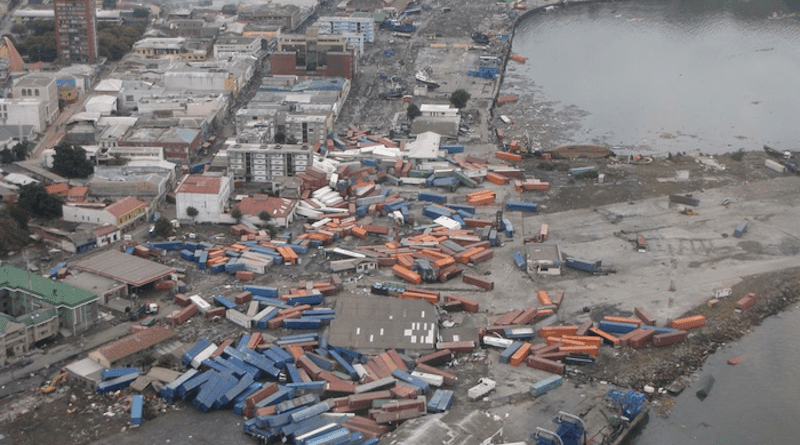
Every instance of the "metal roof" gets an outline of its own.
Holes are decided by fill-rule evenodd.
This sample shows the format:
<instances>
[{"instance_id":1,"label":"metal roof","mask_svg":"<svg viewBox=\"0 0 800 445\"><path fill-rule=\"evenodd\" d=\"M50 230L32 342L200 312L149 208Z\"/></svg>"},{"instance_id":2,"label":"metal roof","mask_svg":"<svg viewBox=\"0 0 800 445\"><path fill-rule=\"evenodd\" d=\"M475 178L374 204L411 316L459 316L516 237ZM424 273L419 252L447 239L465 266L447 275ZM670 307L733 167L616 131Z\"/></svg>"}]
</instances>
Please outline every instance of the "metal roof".
<instances>
[{"instance_id":1,"label":"metal roof","mask_svg":"<svg viewBox=\"0 0 800 445\"><path fill-rule=\"evenodd\" d=\"M342 347L358 349L383 350L391 348L413 350L432 350L437 339L438 315L435 306L423 300L401 299L371 295L370 297L354 296L340 297L336 305L336 318L332 321L330 329L330 344Z\"/></svg>"},{"instance_id":2,"label":"metal roof","mask_svg":"<svg viewBox=\"0 0 800 445\"><path fill-rule=\"evenodd\" d=\"M153 282L174 272L174 268L165 266L158 263L114 250L108 250L73 265L75 269L86 271L117 280L130 285L137 287Z\"/></svg>"},{"instance_id":3,"label":"metal roof","mask_svg":"<svg viewBox=\"0 0 800 445\"><path fill-rule=\"evenodd\" d=\"M98 297L90 292L70 286L61 282L53 280L10 266L0 267L0 288L19 289L38 297L50 305L57 307L63 306L71 308L74 308L98 299Z\"/></svg>"}]
</instances>

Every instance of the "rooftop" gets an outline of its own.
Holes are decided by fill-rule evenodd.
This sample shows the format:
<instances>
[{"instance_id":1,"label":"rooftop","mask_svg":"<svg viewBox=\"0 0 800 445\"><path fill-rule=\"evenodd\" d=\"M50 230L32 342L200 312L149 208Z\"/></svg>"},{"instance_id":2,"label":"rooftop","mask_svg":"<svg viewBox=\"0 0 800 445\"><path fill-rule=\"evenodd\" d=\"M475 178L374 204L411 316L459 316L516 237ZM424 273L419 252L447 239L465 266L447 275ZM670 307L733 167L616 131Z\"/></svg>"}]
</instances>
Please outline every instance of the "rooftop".
<instances>
[{"instance_id":1,"label":"rooftop","mask_svg":"<svg viewBox=\"0 0 800 445\"><path fill-rule=\"evenodd\" d=\"M135 333L102 347L90 354L90 358L96 354L102 356L110 365L122 359L152 347L164 341L177 336L175 332L159 326L155 326Z\"/></svg>"},{"instance_id":2,"label":"rooftop","mask_svg":"<svg viewBox=\"0 0 800 445\"><path fill-rule=\"evenodd\" d=\"M296 205L298 201L284 198L277 198L262 194L257 194L252 197L244 197L238 207L242 213L248 215L259 215L261 211L266 211L274 218L283 218L289 215Z\"/></svg>"},{"instance_id":3,"label":"rooftop","mask_svg":"<svg viewBox=\"0 0 800 445\"><path fill-rule=\"evenodd\" d=\"M177 189L176 193L195 194L218 194L221 188L222 182L222 177L214 177L199 175L188 175Z\"/></svg>"},{"instance_id":4,"label":"rooftop","mask_svg":"<svg viewBox=\"0 0 800 445\"><path fill-rule=\"evenodd\" d=\"M32 274L20 269L10 266L4 266L0 268L0 287L17 290L22 290L39 298L51 305L58 307L63 306L71 308L75 308L93 301L97 300L97 296L87 291L70 286L61 282L52 280L36 274Z\"/></svg>"},{"instance_id":5,"label":"rooftop","mask_svg":"<svg viewBox=\"0 0 800 445\"><path fill-rule=\"evenodd\" d=\"M338 346L363 350L407 349L412 350L433 350L437 338L438 316L435 308L431 303L421 300L348 296L340 297L336 305L336 318L331 322L329 342Z\"/></svg>"},{"instance_id":6,"label":"rooftop","mask_svg":"<svg viewBox=\"0 0 800 445\"><path fill-rule=\"evenodd\" d=\"M115 217L119 218L134 210L139 207L146 206L146 203L135 198L130 196L128 196L106 207L106 211L107 211Z\"/></svg>"},{"instance_id":7,"label":"rooftop","mask_svg":"<svg viewBox=\"0 0 800 445\"><path fill-rule=\"evenodd\" d=\"M158 263L114 250L109 250L74 264L75 269L86 271L110 278L138 287L153 282L174 272L174 268L165 266Z\"/></svg>"}]
</instances>

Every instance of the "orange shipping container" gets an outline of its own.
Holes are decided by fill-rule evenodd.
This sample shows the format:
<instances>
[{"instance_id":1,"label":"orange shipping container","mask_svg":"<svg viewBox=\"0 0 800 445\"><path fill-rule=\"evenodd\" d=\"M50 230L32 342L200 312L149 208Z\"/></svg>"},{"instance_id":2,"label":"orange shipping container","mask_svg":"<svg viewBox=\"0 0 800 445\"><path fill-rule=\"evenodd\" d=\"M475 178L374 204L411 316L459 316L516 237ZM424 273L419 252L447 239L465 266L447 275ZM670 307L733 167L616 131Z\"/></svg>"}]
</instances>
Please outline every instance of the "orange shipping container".
<instances>
[{"instance_id":1,"label":"orange shipping container","mask_svg":"<svg viewBox=\"0 0 800 445\"><path fill-rule=\"evenodd\" d=\"M610 316L605 316L602 320L617 323L621 323L634 324L638 327L641 327L641 320L637 318L620 317Z\"/></svg>"},{"instance_id":2,"label":"orange shipping container","mask_svg":"<svg viewBox=\"0 0 800 445\"><path fill-rule=\"evenodd\" d=\"M685 330L702 327L706 325L706 317L701 315L697 315L673 320L670 327L680 330Z\"/></svg>"},{"instance_id":3,"label":"orange shipping container","mask_svg":"<svg viewBox=\"0 0 800 445\"><path fill-rule=\"evenodd\" d=\"M540 304L540 305L544 306L548 306L553 304L546 290L538 290L537 293L537 297Z\"/></svg>"},{"instance_id":4,"label":"orange shipping container","mask_svg":"<svg viewBox=\"0 0 800 445\"><path fill-rule=\"evenodd\" d=\"M407 291L402 293L401 293L399 298L404 299L422 299L430 302L434 304L437 304L439 300L438 296L433 295L425 293L413 292Z\"/></svg>"},{"instance_id":5,"label":"orange shipping container","mask_svg":"<svg viewBox=\"0 0 800 445\"><path fill-rule=\"evenodd\" d=\"M603 341L601 337L587 336L579 336L562 336L562 339L565 340L577 341L583 343L584 345L601 346Z\"/></svg>"},{"instance_id":6,"label":"orange shipping container","mask_svg":"<svg viewBox=\"0 0 800 445\"><path fill-rule=\"evenodd\" d=\"M510 152L501 151L497 151L495 155L496 158L504 160L511 162L521 162L523 157L519 154L514 153Z\"/></svg>"},{"instance_id":7,"label":"orange shipping container","mask_svg":"<svg viewBox=\"0 0 800 445\"><path fill-rule=\"evenodd\" d=\"M574 335L578 328L578 326L570 325L566 325L564 326L550 326L542 327L539 332L539 337L543 338L554 337L561 337L567 335Z\"/></svg>"},{"instance_id":8,"label":"orange shipping container","mask_svg":"<svg viewBox=\"0 0 800 445\"><path fill-rule=\"evenodd\" d=\"M570 354L587 354L591 356L599 356L599 346L563 346L559 348L559 352L566 352Z\"/></svg>"},{"instance_id":9,"label":"orange shipping container","mask_svg":"<svg viewBox=\"0 0 800 445\"><path fill-rule=\"evenodd\" d=\"M526 342L511 356L510 361L511 366L518 366L523 363L530 353L532 345Z\"/></svg>"},{"instance_id":10,"label":"orange shipping container","mask_svg":"<svg viewBox=\"0 0 800 445\"><path fill-rule=\"evenodd\" d=\"M491 182L499 185L503 185L508 184L509 180L510 179L502 175L492 172L488 172L486 176L486 179Z\"/></svg>"},{"instance_id":11,"label":"orange shipping container","mask_svg":"<svg viewBox=\"0 0 800 445\"><path fill-rule=\"evenodd\" d=\"M399 277L414 284L421 284L422 280L420 275L414 272L409 269L398 264L392 267L392 270L395 276Z\"/></svg>"}]
</instances>

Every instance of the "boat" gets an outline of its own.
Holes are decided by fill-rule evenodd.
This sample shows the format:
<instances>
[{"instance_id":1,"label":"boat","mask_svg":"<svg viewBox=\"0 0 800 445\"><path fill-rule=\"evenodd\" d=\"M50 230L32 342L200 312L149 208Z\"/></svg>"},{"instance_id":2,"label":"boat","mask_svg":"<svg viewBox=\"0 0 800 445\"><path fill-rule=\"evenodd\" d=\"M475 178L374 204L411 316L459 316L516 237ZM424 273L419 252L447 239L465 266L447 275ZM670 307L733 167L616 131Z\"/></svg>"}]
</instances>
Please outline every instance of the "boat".
<instances>
[{"instance_id":1,"label":"boat","mask_svg":"<svg viewBox=\"0 0 800 445\"><path fill-rule=\"evenodd\" d=\"M420 70L415 74L415 78L417 81L426 85L430 88L436 88L440 86L437 82L432 79L424 70Z\"/></svg>"},{"instance_id":2,"label":"boat","mask_svg":"<svg viewBox=\"0 0 800 445\"><path fill-rule=\"evenodd\" d=\"M489 37L485 34L477 31L472 33L471 38L477 43L482 45L486 45L490 43Z\"/></svg>"},{"instance_id":3,"label":"boat","mask_svg":"<svg viewBox=\"0 0 800 445\"><path fill-rule=\"evenodd\" d=\"M785 152L778 150L772 148L764 144L763 148L766 153L770 156L781 159L783 159L785 155Z\"/></svg>"},{"instance_id":4,"label":"boat","mask_svg":"<svg viewBox=\"0 0 800 445\"><path fill-rule=\"evenodd\" d=\"M553 158L558 159L591 158L601 158L614 156L614 152L606 146L602 145L563 145L545 151L545 153L550 153Z\"/></svg>"},{"instance_id":5,"label":"boat","mask_svg":"<svg viewBox=\"0 0 800 445\"><path fill-rule=\"evenodd\" d=\"M634 155L630 161L631 164L640 165L645 165L649 164L653 162L653 158L648 156L636 155Z\"/></svg>"}]
</instances>

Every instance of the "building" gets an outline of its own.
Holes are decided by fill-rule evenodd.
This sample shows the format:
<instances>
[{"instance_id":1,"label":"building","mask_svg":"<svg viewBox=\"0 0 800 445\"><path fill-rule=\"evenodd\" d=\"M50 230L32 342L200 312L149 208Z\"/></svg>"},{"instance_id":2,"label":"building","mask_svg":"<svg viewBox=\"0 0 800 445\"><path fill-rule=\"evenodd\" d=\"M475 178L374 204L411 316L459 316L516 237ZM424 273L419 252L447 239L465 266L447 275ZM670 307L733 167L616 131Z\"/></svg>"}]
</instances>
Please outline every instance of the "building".
<instances>
[{"instance_id":1,"label":"building","mask_svg":"<svg viewBox=\"0 0 800 445\"><path fill-rule=\"evenodd\" d=\"M275 3L257 3L259 4L243 5L239 9L238 19L251 25L264 26L276 26L282 29L293 30L302 24L311 13L311 8L306 8L293 5L282 5Z\"/></svg>"},{"instance_id":2,"label":"building","mask_svg":"<svg viewBox=\"0 0 800 445\"><path fill-rule=\"evenodd\" d=\"M134 255L128 255L117 250L111 249L96 254L72 265L73 269L108 278L128 285L130 290L153 284L157 281L173 276L175 269ZM131 292L124 292L125 296Z\"/></svg>"},{"instance_id":3,"label":"building","mask_svg":"<svg viewBox=\"0 0 800 445\"><path fill-rule=\"evenodd\" d=\"M176 191L176 215L179 220L192 220L196 222L214 222L220 220L220 215L225 213L228 207L228 202L231 192L231 178L227 176L187 175ZM195 208L198 213L195 217L188 216L187 211L189 207Z\"/></svg>"},{"instance_id":4,"label":"building","mask_svg":"<svg viewBox=\"0 0 800 445\"><path fill-rule=\"evenodd\" d=\"M201 131L195 129L166 126L162 127L157 127L135 126L128 129L125 134L117 143L120 146L158 147L162 147L164 152L164 158L168 161L179 163L189 163L192 157L196 154L201 142L202 136Z\"/></svg>"},{"instance_id":5,"label":"building","mask_svg":"<svg viewBox=\"0 0 800 445\"><path fill-rule=\"evenodd\" d=\"M13 97L19 99L28 99L33 98L44 102L44 119L45 125L49 125L53 123L59 114L59 95L56 78L52 76L36 73L32 73L15 79L12 90Z\"/></svg>"},{"instance_id":6,"label":"building","mask_svg":"<svg viewBox=\"0 0 800 445\"><path fill-rule=\"evenodd\" d=\"M357 70L357 59L353 51L348 49L347 37L338 35L320 35L318 28L309 28L304 35L284 35L279 38L277 51L270 55L270 65L272 75L284 75L334 77L341 77L351 80Z\"/></svg>"},{"instance_id":7,"label":"building","mask_svg":"<svg viewBox=\"0 0 800 445\"><path fill-rule=\"evenodd\" d=\"M235 144L227 148L228 168L234 180L243 180L247 182L265 182L305 172L307 168L311 165L313 160L311 147L296 145L254 144Z\"/></svg>"},{"instance_id":8,"label":"building","mask_svg":"<svg viewBox=\"0 0 800 445\"><path fill-rule=\"evenodd\" d=\"M120 229L124 229L130 227L137 221L145 218L147 211L147 204L131 196L128 196L112 204L106 206L101 203L70 203L62 205L63 219L66 221L82 223L89 223L99 225L111 224Z\"/></svg>"},{"instance_id":9,"label":"building","mask_svg":"<svg viewBox=\"0 0 800 445\"><path fill-rule=\"evenodd\" d=\"M256 194L252 197L246 197L241 200L238 206L243 215L248 215L258 217L263 212L267 212L271 217L268 222L277 227L287 227L294 219L298 201L290 199L273 197L263 194Z\"/></svg>"},{"instance_id":10,"label":"building","mask_svg":"<svg viewBox=\"0 0 800 445\"><path fill-rule=\"evenodd\" d=\"M440 156L440 149L441 137L439 134L432 132L423 132L425 133L418 134L415 141L406 142L405 148L409 159L426 160L434 160Z\"/></svg>"},{"instance_id":11,"label":"building","mask_svg":"<svg viewBox=\"0 0 800 445\"><path fill-rule=\"evenodd\" d=\"M213 49L213 55L215 59L226 59L241 56L248 56L258 58L262 55L262 48L263 38L255 36L250 37L234 36L222 36L216 39Z\"/></svg>"},{"instance_id":12,"label":"building","mask_svg":"<svg viewBox=\"0 0 800 445\"><path fill-rule=\"evenodd\" d=\"M373 43L375 38L375 21L371 14L365 13L355 13L348 17L332 16L320 17L315 25L319 28L320 34L333 35L340 35L346 37L348 42L348 49L354 49L359 55L364 53L364 43Z\"/></svg>"},{"instance_id":13,"label":"building","mask_svg":"<svg viewBox=\"0 0 800 445\"><path fill-rule=\"evenodd\" d=\"M132 48L132 52L141 55L147 59L166 58L174 58L189 61L202 61L207 59L210 43L199 40L189 40L184 37L146 37L134 43Z\"/></svg>"},{"instance_id":14,"label":"building","mask_svg":"<svg viewBox=\"0 0 800 445\"><path fill-rule=\"evenodd\" d=\"M147 357L145 356L157 346L170 340L178 336L175 332L159 326L155 326L129 335L89 353L89 358L95 361L106 368L117 367L128 367L139 363Z\"/></svg>"},{"instance_id":15,"label":"building","mask_svg":"<svg viewBox=\"0 0 800 445\"><path fill-rule=\"evenodd\" d=\"M48 125L47 118L47 111L45 102L41 100L32 98L16 99L1 98L0 101L0 124L10 126L14 126L31 125L34 132L41 133L45 131Z\"/></svg>"},{"instance_id":16,"label":"building","mask_svg":"<svg viewBox=\"0 0 800 445\"><path fill-rule=\"evenodd\" d=\"M563 263L562 258L562 252L558 243L553 244L549 243L526 243L527 265L528 274L560 275Z\"/></svg>"},{"instance_id":17,"label":"building","mask_svg":"<svg viewBox=\"0 0 800 445\"><path fill-rule=\"evenodd\" d=\"M54 0L55 22L55 31L58 57L63 64L84 63L94 64L98 57L98 48L96 22L96 2L92 0Z\"/></svg>"},{"instance_id":18,"label":"building","mask_svg":"<svg viewBox=\"0 0 800 445\"><path fill-rule=\"evenodd\" d=\"M74 335L94 326L98 317L97 304L98 297L89 292L10 266L2 266L0 270L0 323L0 360L4 361L8 355L21 355L28 351L36 342L55 337L59 329L63 329Z\"/></svg>"},{"instance_id":19,"label":"building","mask_svg":"<svg viewBox=\"0 0 800 445\"><path fill-rule=\"evenodd\" d=\"M459 110L448 105L430 104L422 104L420 108L421 115L412 121L411 134L416 135L430 131L446 136L456 138L460 127L460 117Z\"/></svg>"}]
</instances>

